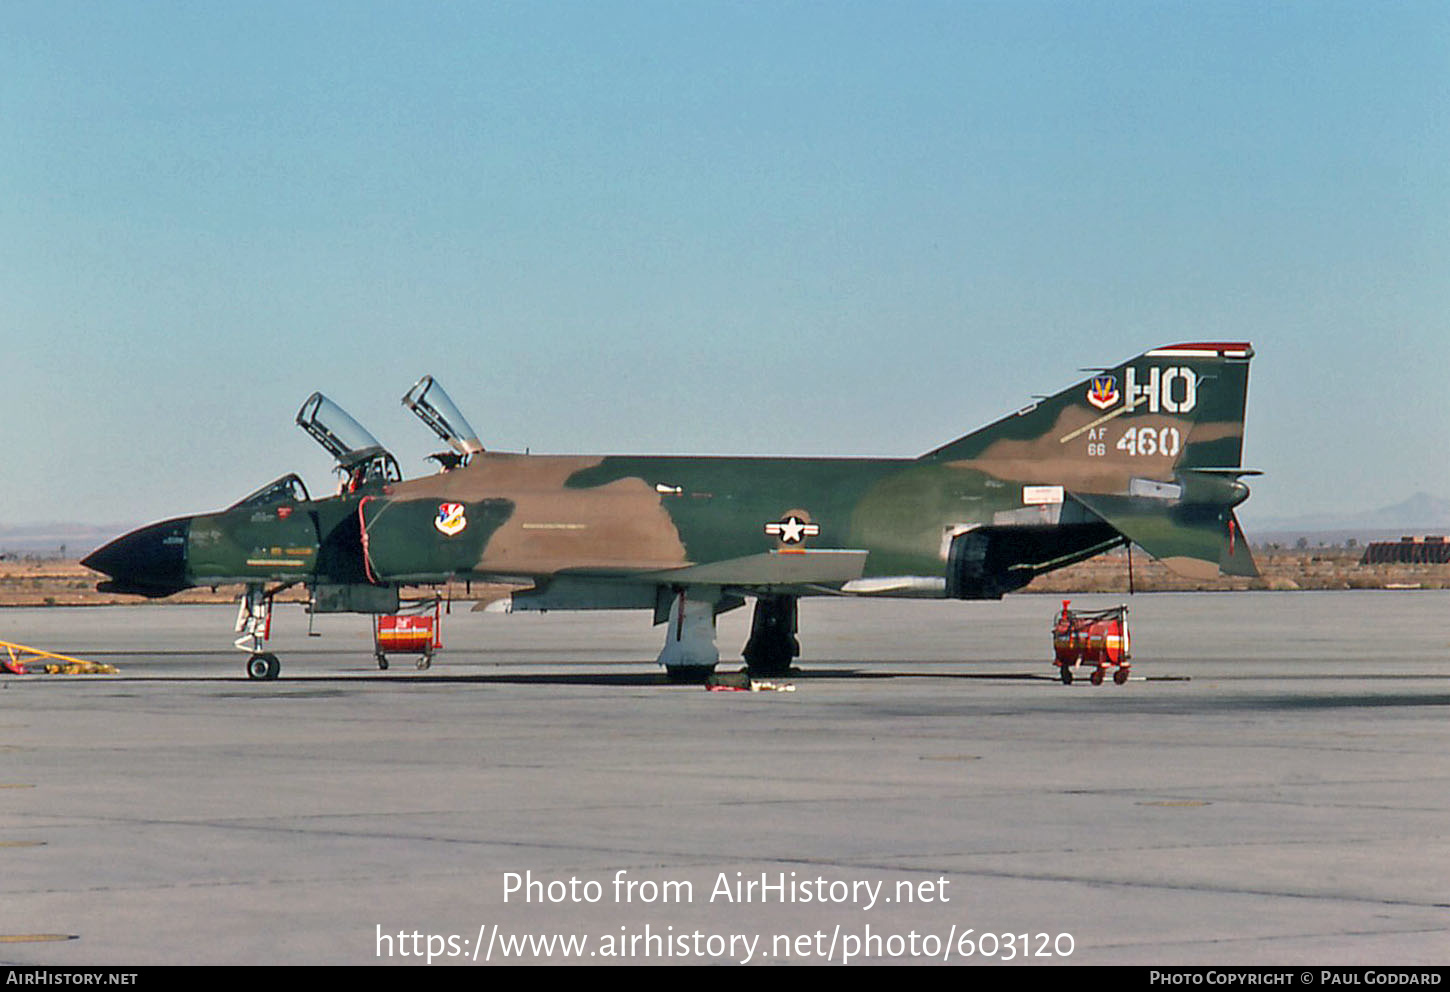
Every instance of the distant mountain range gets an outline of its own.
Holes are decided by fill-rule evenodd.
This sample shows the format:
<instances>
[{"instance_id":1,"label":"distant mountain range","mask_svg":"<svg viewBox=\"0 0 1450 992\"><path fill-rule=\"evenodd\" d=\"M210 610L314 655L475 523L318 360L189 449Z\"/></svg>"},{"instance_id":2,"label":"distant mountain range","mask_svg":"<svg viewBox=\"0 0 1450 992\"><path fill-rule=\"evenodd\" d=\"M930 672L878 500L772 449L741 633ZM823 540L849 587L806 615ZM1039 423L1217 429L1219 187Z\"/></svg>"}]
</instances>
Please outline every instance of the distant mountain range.
<instances>
[{"instance_id":1,"label":"distant mountain range","mask_svg":"<svg viewBox=\"0 0 1450 992\"><path fill-rule=\"evenodd\" d=\"M1244 526L1254 538L1254 532L1287 531L1297 532L1320 531L1393 531L1407 534L1442 533L1450 528L1450 499L1440 499L1427 493L1417 493L1402 502L1371 511L1351 513L1307 513L1303 516L1255 516L1244 507Z\"/></svg>"},{"instance_id":2,"label":"distant mountain range","mask_svg":"<svg viewBox=\"0 0 1450 992\"><path fill-rule=\"evenodd\" d=\"M1401 536L1450 533L1450 501L1420 492L1401 502L1375 510L1350 513L1325 513L1286 517L1257 517L1246 506L1241 514L1247 535L1256 543L1304 536L1338 543L1352 536L1360 541L1395 539Z\"/></svg>"},{"instance_id":3,"label":"distant mountain range","mask_svg":"<svg viewBox=\"0 0 1450 992\"><path fill-rule=\"evenodd\" d=\"M17 556L32 555L56 556L63 547L65 557L79 558L130 529L136 525L99 525L64 523L47 523L48 524L12 525L0 524L0 554Z\"/></svg>"}]
</instances>

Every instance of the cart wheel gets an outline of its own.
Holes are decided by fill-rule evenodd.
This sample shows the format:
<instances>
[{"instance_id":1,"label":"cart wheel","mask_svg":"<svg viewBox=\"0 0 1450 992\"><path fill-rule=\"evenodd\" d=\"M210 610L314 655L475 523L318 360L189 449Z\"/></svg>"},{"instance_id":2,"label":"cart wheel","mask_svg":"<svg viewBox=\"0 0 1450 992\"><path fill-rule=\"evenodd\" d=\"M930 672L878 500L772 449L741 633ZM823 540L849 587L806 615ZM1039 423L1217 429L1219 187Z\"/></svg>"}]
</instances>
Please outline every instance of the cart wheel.
<instances>
[{"instance_id":1,"label":"cart wheel","mask_svg":"<svg viewBox=\"0 0 1450 992\"><path fill-rule=\"evenodd\" d=\"M1073 681L1073 674L1070 666L1064 664L1060 666L1060 678L1062 683L1066 685L1071 685Z\"/></svg>"},{"instance_id":2,"label":"cart wheel","mask_svg":"<svg viewBox=\"0 0 1450 992\"><path fill-rule=\"evenodd\" d=\"M1123 685L1128 681L1129 675L1129 670L1125 667L1119 667L1114 674L1114 682L1118 685Z\"/></svg>"},{"instance_id":3,"label":"cart wheel","mask_svg":"<svg viewBox=\"0 0 1450 992\"><path fill-rule=\"evenodd\" d=\"M431 666L431 656L427 655L424 655L418 659L416 666L418 670L428 670Z\"/></svg>"},{"instance_id":4,"label":"cart wheel","mask_svg":"<svg viewBox=\"0 0 1450 992\"><path fill-rule=\"evenodd\" d=\"M376 657L377 659L378 669L386 671L389 667L389 663L385 655L379 652Z\"/></svg>"},{"instance_id":5,"label":"cart wheel","mask_svg":"<svg viewBox=\"0 0 1450 992\"><path fill-rule=\"evenodd\" d=\"M1091 673L1090 678L1091 683L1095 686L1099 686L1103 683L1104 677L1103 671L1101 668L1097 668Z\"/></svg>"}]
</instances>

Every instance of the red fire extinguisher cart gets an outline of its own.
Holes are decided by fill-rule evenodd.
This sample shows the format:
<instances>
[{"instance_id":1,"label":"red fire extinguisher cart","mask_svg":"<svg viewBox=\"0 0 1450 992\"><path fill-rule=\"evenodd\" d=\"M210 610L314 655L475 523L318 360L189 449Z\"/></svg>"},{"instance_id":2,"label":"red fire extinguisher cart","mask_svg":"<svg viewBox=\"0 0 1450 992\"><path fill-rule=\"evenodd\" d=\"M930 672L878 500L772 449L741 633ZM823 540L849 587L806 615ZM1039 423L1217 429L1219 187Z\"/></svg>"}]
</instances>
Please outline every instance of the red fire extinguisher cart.
<instances>
[{"instance_id":1,"label":"red fire extinguisher cart","mask_svg":"<svg viewBox=\"0 0 1450 992\"><path fill-rule=\"evenodd\" d=\"M1058 667L1060 680L1065 684L1071 684L1078 665L1091 666L1090 681L1095 685L1101 685L1108 670L1115 667L1112 680L1120 686L1128 681L1131 664L1130 639L1126 605L1095 612L1070 610L1070 600L1063 600L1062 612L1056 616L1052 628L1054 648L1054 665Z\"/></svg>"}]
</instances>

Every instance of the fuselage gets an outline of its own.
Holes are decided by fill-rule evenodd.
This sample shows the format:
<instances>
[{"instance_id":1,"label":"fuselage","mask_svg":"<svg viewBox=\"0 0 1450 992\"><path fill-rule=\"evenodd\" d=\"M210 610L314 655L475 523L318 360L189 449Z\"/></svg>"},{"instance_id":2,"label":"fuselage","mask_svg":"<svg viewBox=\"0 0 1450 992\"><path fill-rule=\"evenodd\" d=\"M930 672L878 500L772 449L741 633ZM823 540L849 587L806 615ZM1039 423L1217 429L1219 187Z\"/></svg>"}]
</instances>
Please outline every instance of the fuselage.
<instances>
[{"instance_id":1,"label":"fuselage","mask_svg":"<svg viewBox=\"0 0 1450 992\"><path fill-rule=\"evenodd\" d=\"M865 576L941 575L951 535L1021 509L1021 488L963 466L902 459L682 457L664 456L550 456L485 453L453 471L316 500L281 499L166 521L134 532L93 553L86 564L113 576L113 589L164 595L181 588L244 582L442 582L454 578L545 577L565 571L603 575L660 571L784 549L850 549L866 551Z\"/></svg>"}]
</instances>

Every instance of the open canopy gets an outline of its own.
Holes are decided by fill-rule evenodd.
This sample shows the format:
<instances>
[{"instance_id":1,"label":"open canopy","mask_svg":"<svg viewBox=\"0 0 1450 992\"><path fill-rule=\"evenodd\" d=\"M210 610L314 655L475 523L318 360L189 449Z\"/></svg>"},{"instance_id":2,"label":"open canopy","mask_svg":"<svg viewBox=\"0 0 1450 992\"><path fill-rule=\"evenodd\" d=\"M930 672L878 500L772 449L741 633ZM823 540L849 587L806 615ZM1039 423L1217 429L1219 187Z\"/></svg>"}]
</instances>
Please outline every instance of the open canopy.
<instances>
[{"instance_id":1,"label":"open canopy","mask_svg":"<svg viewBox=\"0 0 1450 992\"><path fill-rule=\"evenodd\" d=\"M484 449L475 432L440 384L435 381L431 375L425 375L402 397L402 403L414 413L462 458L466 459Z\"/></svg>"},{"instance_id":2,"label":"open canopy","mask_svg":"<svg viewBox=\"0 0 1450 992\"><path fill-rule=\"evenodd\" d=\"M377 439L344 410L319 392L315 392L303 403L295 421L337 460L339 470L351 476L353 488L366 482L400 482L401 476L396 461Z\"/></svg>"}]
</instances>

